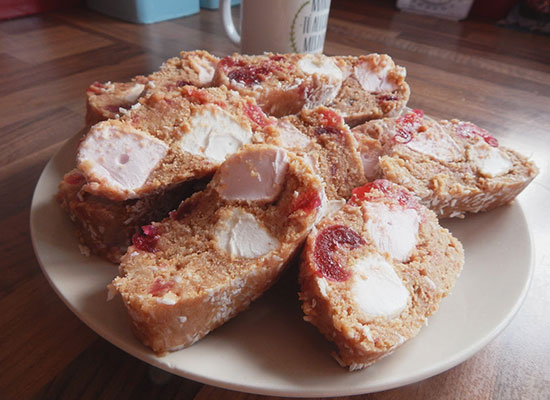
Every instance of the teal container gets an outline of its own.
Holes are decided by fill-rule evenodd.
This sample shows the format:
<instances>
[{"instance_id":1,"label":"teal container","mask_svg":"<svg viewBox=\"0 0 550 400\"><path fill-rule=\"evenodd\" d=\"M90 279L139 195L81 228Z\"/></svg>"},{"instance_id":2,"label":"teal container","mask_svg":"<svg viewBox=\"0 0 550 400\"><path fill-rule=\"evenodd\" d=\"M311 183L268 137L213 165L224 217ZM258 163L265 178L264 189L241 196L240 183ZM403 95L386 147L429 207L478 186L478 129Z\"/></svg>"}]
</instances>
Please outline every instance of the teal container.
<instances>
[{"instance_id":1,"label":"teal container","mask_svg":"<svg viewBox=\"0 0 550 400\"><path fill-rule=\"evenodd\" d=\"M219 7L219 0L200 0L200 8L211 9L218 9ZM232 0L230 5L234 6L240 4L240 0Z\"/></svg>"},{"instance_id":2,"label":"teal container","mask_svg":"<svg viewBox=\"0 0 550 400\"><path fill-rule=\"evenodd\" d=\"M199 4L199 0L87 0L88 7L98 12L126 21L142 24L148 24L181 17L198 13L200 9Z\"/></svg>"}]
</instances>

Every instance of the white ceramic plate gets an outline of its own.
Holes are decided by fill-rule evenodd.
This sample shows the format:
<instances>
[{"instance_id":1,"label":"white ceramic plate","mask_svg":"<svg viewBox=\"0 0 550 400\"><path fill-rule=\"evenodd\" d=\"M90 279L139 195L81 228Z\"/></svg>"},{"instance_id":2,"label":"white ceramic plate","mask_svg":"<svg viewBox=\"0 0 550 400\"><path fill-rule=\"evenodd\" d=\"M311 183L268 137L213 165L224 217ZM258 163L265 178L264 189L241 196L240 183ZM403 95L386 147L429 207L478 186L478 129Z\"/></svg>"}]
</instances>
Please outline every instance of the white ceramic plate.
<instances>
[{"instance_id":1,"label":"white ceramic plate","mask_svg":"<svg viewBox=\"0 0 550 400\"><path fill-rule=\"evenodd\" d=\"M116 346L146 362L178 375L205 383L230 389L268 395L314 397L351 395L389 389L415 382L445 371L472 356L504 329L518 309L527 291L532 272L532 252L528 226L519 203L484 214L444 223L464 244L466 255L464 270L452 294L443 301L439 310L417 337L405 344L393 354L363 371L350 373L340 367L330 356L331 347L313 327L302 321L292 271L276 286L246 311L189 348L159 358L133 337L120 297L106 303L106 286L117 273L117 267L95 257L86 258L80 254L71 223L54 199L58 184L64 173L74 167L76 136L57 153L45 168L35 190L31 212L31 232L35 252L45 274L55 291L71 310L92 329Z\"/></svg>"}]
</instances>

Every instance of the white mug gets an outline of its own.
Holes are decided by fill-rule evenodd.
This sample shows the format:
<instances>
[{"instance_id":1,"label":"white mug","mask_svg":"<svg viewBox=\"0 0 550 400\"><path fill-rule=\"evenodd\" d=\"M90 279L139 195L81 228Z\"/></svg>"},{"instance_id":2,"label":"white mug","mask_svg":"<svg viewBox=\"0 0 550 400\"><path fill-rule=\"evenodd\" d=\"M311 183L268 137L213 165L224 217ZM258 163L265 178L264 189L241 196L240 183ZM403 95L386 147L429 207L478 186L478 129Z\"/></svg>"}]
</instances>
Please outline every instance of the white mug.
<instances>
[{"instance_id":1,"label":"white mug","mask_svg":"<svg viewBox=\"0 0 550 400\"><path fill-rule=\"evenodd\" d=\"M265 52L288 53L322 53L323 51L330 6L330 0L241 0L241 29L239 34L233 22L231 12L231 0L220 0L220 7L224 28L230 40L241 48L242 54L261 54Z\"/></svg>"}]
</instances>

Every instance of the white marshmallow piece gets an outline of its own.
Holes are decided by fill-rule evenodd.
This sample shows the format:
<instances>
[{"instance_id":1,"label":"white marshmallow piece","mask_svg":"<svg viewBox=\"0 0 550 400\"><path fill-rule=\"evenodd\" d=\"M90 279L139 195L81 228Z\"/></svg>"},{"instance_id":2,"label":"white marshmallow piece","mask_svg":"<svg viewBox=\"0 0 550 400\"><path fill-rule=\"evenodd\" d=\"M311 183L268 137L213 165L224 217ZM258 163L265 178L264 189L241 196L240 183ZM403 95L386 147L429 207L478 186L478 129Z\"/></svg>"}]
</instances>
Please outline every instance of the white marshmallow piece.
<instances>
[{"instance_id":1,"label":"white marshmallow piece","mask_svg":"<svg viewBox=\"0 0 550 400\"><path fill-rule=\"evenodd\" d=\"M96 182L111 190L123 192L130 195L145 184L150 174L167 152L168 146L160 140L151 136L145 132L120 123L116 124L106 121L94 125L79 147L77 158L77 166L87 177L88 182Z\"/></svg>"},{"instance_id":2,"label":"white marshmallow piece","mask_svg":"<svg viewBox=\"0 0 550 400\"><path fill-rule=\"evenodd\" d=\"M219 170L216 178L217 180L216 189L222 198L231 201L261 201L268 202L273 201L280 192L288 169L288 161L286 151L277 147L260 147L251 149L236 154L223 163Z\"/></svg>"},{"instance_id":3,"label":"white marshmallow piece","mask_svg":"<svg viewBox=\"0 0 550 400\"><path fill-rule=\"evenodd\" d=\"M513 168L513 164L509 157L498 148L493 147L482 141L480 141L475 145L470 147L467 152L469 160L473 161L477 168L480 174L486 177L492 178L504 175L508 173Z\"/></svg>"},{"instance_id":4,"label":"white marshmallow piece","mask_svg":"<svg viewBox=\"0 0 550 400\"><path fill-rule=\"evenodd\" d=\"M416 210L397 206L390 207L382 203L367 203L365 208L368 219L366 225L367 230L370 236L380 251L389 254L390 257L400 262L404 262L408 260L410 254L417 244L417 237L420 219Z\"/></svg>"},{"instance_id":5,"label":"white marshmallow piece","mask_svg":"<svg viewBox=\"0 0 550 400\"><path fill-rule=\"evenodd\" d=\"M331 58L321 54L306 54L298 61L298 67L305 73L311 75L317 74L327 76L330 80L335 81L341 81L343 78L343 74L341 70Z\"/></svg>"},{"instance_id":6,"label":"white marshmallow piece","mask_svg":"<svg viewBox=\"0 0 550 400\"><path fill-rule=\"evenodd\" d=\"M317 225L324 217L328 215L329 210L328 209L329 205L329 201L327 197L324 189L323 189L317 194L319 194L320 202L321 203L319 208L317 208L317 215L311 226ZM294 192L295 196L299 195L298 192ZM333 200L336 201L338 200Z\"/></svg>"},{"instance_id":7,"label":"white marshmallow piece","mask_svg":"<svg viewBox=\"0 0 550 400\"><path fill-rule=\"evenodd\" d=\"M374 179L377 176L380 169L379 161L380 155L378 152L361 152L360 154L364 173L365 177L370 180Z\"/></svg>"},{"instance_id":8,"label":"white marshmallow piece","mask_svg":"<svg viewBox=\"0 0 550 400\"><path fill-rule=\"evenodd\" d=\"M343 199L337 199L333 200L328 200L325 207L323 209L323 216L327 216L327 217L332 215L339 211L346 203L347 202Z\"/></svg>"},{"instance_id":9,"label":"white marshmallow piece","mask_svg":"<svg viewBox=\"0 0 550 400\"><path fill-rule=\"evenodd\" d=\"M316 281L320 293L323 298L328 299L328 294L330 290L330 287L326 279L322 277L316 277L315 281Z\"/></svg>"},{"instance_id":10,"label":"white marshmallow piece","mask_svg":"<svg viewBox=\"0 0 550 400\"><path fill-rule=\"evenodd\" d=\"M198 74L198 80L199 85L203 86L211 83L214 75L215 71L216 64L205 57L197 56L190 56L189 58L191 62L190 64Z\"/></svg>"},{"instance_id":11,"label":"white marshmallow piece","mask_svg":"<svg viewBox=\"0 0 550 400\"><path fill-rule=\"evenodd\" d=\"M379 255L372 255L357 260L353 267L353 271L352 295L354 299L364 313L371 317L385 317L389 319L397 317L407 307L410 297L409 292L396 272L393 267L386 259Z\"/></svg>"},{"instance_id":12,"label":"white marshmallow piece","mask_svg":"<svg viewBox=\"0 0 550 400\"><path fill-rule=\"evenodd\" d=\"M305 73L312 76L314 85L313 89L306 101L305 107L310 109L330 103L337 95L341 87L343 79L343 72L330 57L320 54L306 54L298 61L298 67Z\"/></svg>"},{"instance_id":13,"label":"white marshmallow piece","mask_svg":"<svg viewBox=\"0 0 550 400\"><path fill-rule=\"evenodd\" d=\"M318 214L314 222L315 225L320 222L323 218L328 217L339 211L346 203L346 199L337 199L329 200L326 195L324 188L319 194L320 199L321 203Z\"/></svg>"},{"instance_id":14,"label":"white marshmallow piece","mask_svg":"<svg viewBox=\"0 0 550 400\"><path fill-rule=\"evenodd\" d=\"M310 138L299 130L291 123L283 120L278 120L277 126L279 129L279 139L281 147L291 151L297 151L306 149L311 143Z\"/></svg>"},{"instance_id":15,"label":"white marshmallow piece","mask_svg":"<svg viewBox=\"0 0 550 400\"><path fill-rule=\"evenodd\" d=\"M359 140L358 149L360 155L362 163L363 169L364 174L367 179L371 180L379 175L380 167L379 161L380 157L383 153L381 149L370 148L370 147L363 144Z\"/></svg>"},{"instance_id":16,"label":"white marshmallow piece","mask_svg":"<svg viewBox=\"0 0 550 400\"><path fill-rule=\"evenodd\" d=\"M367 179L372 180L380 175L380 170L379 159L384 153L384 151L380 144L382 141L369 138L362 133L351 131L355 134L353 136L357 144L357 150L359 151L362 163L364 175Z\"/></svg>"},{"instance_id":17,"label":"white marshmallow piece","mask_svg":"<svg viewBox=\"0 0 550 400\"><path fill-rule=\"evenodd\" d=\"M406 146L415 151L429 156L436 160L447 162L456 161L462 157L462 152L457 144L450 135L445 132L436 121L432 129L422 132L415 132Z\"/></svg>"},{"instance_id":18,"label":"white marshmallow piece","mask_svg":"<svg viewBox=\"0 0 550 400\"><path fill-rule=\"evenodd\" d=\"M157 302L157 303L162 304L169 305L173 305L177 304L178 300L178 296L172 292L168 291L170 292L165 293L162 297L157 297L155 298Z\"/></svg>"},{"instance_id":19,"label":"white marshmallow piece","mask_svg":"<svg viewBox=\"0 0 550 400\"><path fill-rule=\"evenodd\" d=\"M389 65L382 69L377 71L372 70L367 62L363 62L354 67L354 75L357 80L365 91L374 93L383 92L391 92L398 89L397 87L393 82L389 81L387 76L390 69Z\"/></svg>"},{"instance_id":20,"label":"white marshmallow piece","mask_svg":"<svg viewBox=\"0 0 550 400\"><path fill-rule=\"evenodd\" d=\"M135 103L141 95L145 89L145 85L137 83L136 83L124 93L124 100L129 103Z\"/></svg>"},{"instance_id":21,"label":"white marshmallow piece","mask_svg":"<svg viewBox=\"0 0 550 400\"><path fill-rule=\"evenodd\" d=\"M240 124L229 114L216 105L208 105L190 119L190 130L184 134L180 142L180 147L182 151L205 157L216 163L220 163L224 161L227 155L235 153L246 144L251 142L252 138L252 133L251 129Z\"/></svg>"},{"instance_id":22,"label":"white marshmallow piece","mask_svg":"<svg viewBox=\"0 0 550 400\"><path fill-rule=\"evenodd\" d=\"M268 232L264 226L256 220L255 216L238 208L233 208L223 215L214 228L215 243L218 249L228 254L232 257L240 257L250 259L261 257L280 247L280 242Z\"/></svg>"}]
</instances>

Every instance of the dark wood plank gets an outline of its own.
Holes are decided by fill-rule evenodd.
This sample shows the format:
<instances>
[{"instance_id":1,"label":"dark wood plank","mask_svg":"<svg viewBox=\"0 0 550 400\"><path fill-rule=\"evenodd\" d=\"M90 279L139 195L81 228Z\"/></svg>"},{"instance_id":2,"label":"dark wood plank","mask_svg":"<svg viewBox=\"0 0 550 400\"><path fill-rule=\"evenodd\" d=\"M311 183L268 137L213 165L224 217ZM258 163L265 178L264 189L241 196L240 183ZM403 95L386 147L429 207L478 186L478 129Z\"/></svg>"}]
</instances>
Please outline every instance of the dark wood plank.
<instances>
[{"instance_id":1,"label":"dark wood plank","mask_svg":"<svg viewBox=\"0 0 550 400\"><path fill-rule=\"evenodd\" d=\"M36 399L82 399L117 399L121 400L146 399L170 399L193 398L202 385L196 382L182 378L148 365L132 357L103 340L99 339L64 369L47 385L36 395Z\"/></svg>"},{"instance_id":2,"label":"dark wood plank","mask_svg":"<svg viewBox=\"0 0 550 400\"><path fill-rule=\"evenodd\" d=\"M13 289L11 293L0 300L0 364L10 368L3 368L0 378L0 392L5 399L29 398L45 384L50 381L98 337L73 315L57 297L43 276L39 273Z\"/></svg>"},{"instance_id":3,"label":"dark wood plank","mask_svg":"<svg viewBox=\"0 0 550 400\"><path fill-rule=\"evenodd\" d=\"M2 136L3 140L0 146L0 168L4 167L23 158L30 153L34 153L55 142L60 142L65 140L72 136L82 128L82 123L79 115L64 107L46 110L41 113L36 113L32 119L19 121L4 127Z\"/></svg>"},{"instance_id":4,"label":"dark wood plank","mask_svg":"<svg viewBox=\"0 0 550 400\"><path fill-rule=\"evenodd\" d=\"M5 53L0 53L0 69L5 77L9 76L12 74L17 73L29 67L29 64L20 60L16 59L16 58Z\"/></svg>"},{"instance_id":5,"label":"dark wood plank","mask_svg":"<svg viewBox=\"0 0 550 400\"><path fill-rule=\"evenodd\" d=\"M49 28L54 27L59 25L54 19L47 15L35 15L22 18L17 18L9 20L3 21L0 25L0 32L3 32L7 34L21 34L29 32L38 31Z\"/></svg>"},{"instance_id":6,"label":"dark wood plank","mask_svg":"<svg viewBox=\"0 0 550 400\"><path fill-rule=\"evenodd\" d=\"M84 70L80 72L64 76L54 80L44 81L33 86L14 92L8 97L0 97L0 107L3 111L3 116L0 122L0 129L22 120L31 120L37 114L61 107L66 107L82 116L83 122L85 111L85 90L93 81L126 81L139 74L157 69L164 59L150 55L141 54L127 59L123 63L117 64L106 63L100 67Z\"/></svg>"},{"instance_id":7,"label":"dark wood plank","mask_svg":"<svg viewBox=\"0 0 550 400\"><path fill-rule=\"evenodd\" d=\"M147 25L136 25L98 15L93 19L88 18L86 14L80 10L55 13L56 17L64 21L68 21L75 26L104 34L110 37L116 37L117 40L142 46L150 53L166 58L177 56L180 51L208 48L215 54L228 54L238 50L225 37L198 29L189 28L186 23L194 20L219 21L219 14L215 11L204 10L199 14L182 18L180 23L168 21Z\"/></svg>"},{"instance_id":8,"label":"dark wood plank","mask_svg":"<svg viewBox=\"0 0 550 400\"><path fill-rule=\"evenodd\" d=\"M46 110L26 120L22 120L2 129L2 136L4 140L0 148L0 218L5 219L18 214L29 208L34 188L42 171L48 160L66 139L76 134L82 127L82 115L77 114L66 108L58 108L56 109Z\"/></svg>"},{"instance_id":9,"label":"dark wood plank","mask_svg":"<svg viewBox=\"0 0 550 400\"><path fill-rule=\"evenodd\" d=\"M71 27L61 25L23 33L11 34L0 43L0 52L7 53L20 60L33 64L44 62L74 54L78 54L112 44L111 40L105 39ZM55 52L51 50L55 48Z\"/></svg>"},{"instance_id":10,"label":"dark wood plank","mask_svg":"<svg viewBox=\"0 0 550 400\"><path fill-rule=\"evenodd\" d=\"M29 217L28 204L22 212L3 219L3 228L0 232L0 253L4 255L2 274L0 278L0 300L8 295L24 282L41 273L38 266L34 260L30 234L28 229Z\"/></svg>"},{"instance_id":11,"label":"dark wood plank","mask_svg":"<svg viewBox=\"0 0 550 400\"><path fill-rule=\"evenodd\" d=\"M506 60L513 65L525 65L548 73L548 63L550 59L550 42L544 36L514 31L484 22L473 20L453 22L433 17L394 11L392 7L387 4L381 4L379 8L369 9L369 13L360 12L360 5L353 1L345 1L336 3L331 10L332 20L341 20L346 24L351 23L389 35L393 35L400 39L419 45L432 46L442 51L446 50L456 54L477 54L489 60L496 57L500 60Z\"/></svg>"},{"instance_id":12,"label":"dark wood plank","mask_svg":"<svg viewBox=\"0 0 550 400\"><path fill-rule=\"evenodd\" d=\"M25 68L19 68L8 75L0 77L0 96L7 96L15 92L68 76L101 67L107 64L113 65L122 64L131 58L143 54L143 52L138 46L129 46L125 44L113 43L112 44L75 54L68 55L36 64Z\"/></svg>"}]
</instances>

